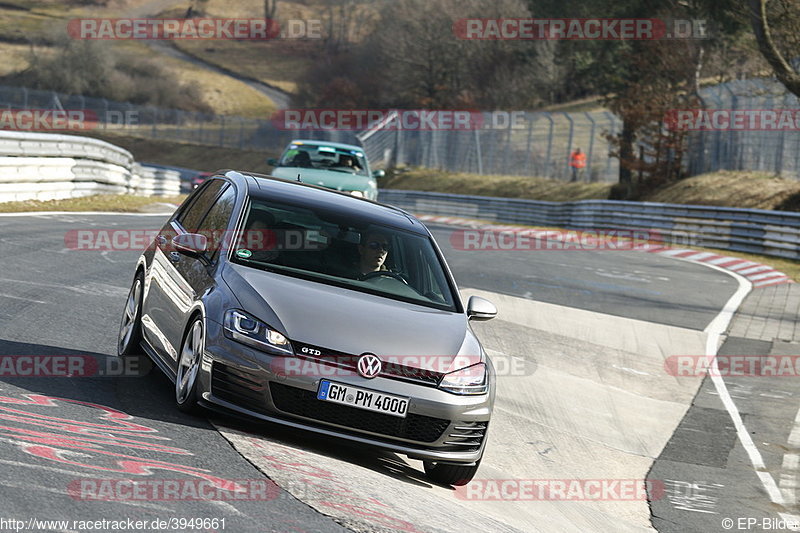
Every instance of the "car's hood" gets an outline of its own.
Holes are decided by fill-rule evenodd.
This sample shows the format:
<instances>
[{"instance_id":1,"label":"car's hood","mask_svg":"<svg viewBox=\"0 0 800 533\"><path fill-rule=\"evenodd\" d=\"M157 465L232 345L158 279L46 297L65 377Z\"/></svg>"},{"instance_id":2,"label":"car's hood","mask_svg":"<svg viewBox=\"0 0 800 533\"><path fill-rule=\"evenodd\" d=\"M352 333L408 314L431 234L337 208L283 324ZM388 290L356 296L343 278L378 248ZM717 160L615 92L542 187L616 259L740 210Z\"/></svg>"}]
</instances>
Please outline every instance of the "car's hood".
<instances>
[{"instance_id":1,"label":"car's hood","mask_svg":"<svg viewBox=\"0 0 800 533\"><path fill-rule=\"evenodd\" d=\"M284 179L293 180L297 179L299 173L301 177L301 181L308 183L342 191L349 191L354 190L363 191L376 188L376 183L374 179L370 177L357 175L346 172L340 172L329 170L303 168L299 167L276 167L272 172L272 176Z\"/></svg>"},{"instance_id":2,"label":"car's hood","mask_svg":"<svg viewBox=\"0 0 800 533\"><path fill-rule=\"evenodd\" d=\"M449 367L457 355L468 356L473 363L481 357L480 345L470 330L465 314L443 311L341 288L227 263L222 276L245 310L294 341L355 355L370 352L385 358L399 358L398 362L412 366L441 372Z\"/></svg>"}]
</instances>

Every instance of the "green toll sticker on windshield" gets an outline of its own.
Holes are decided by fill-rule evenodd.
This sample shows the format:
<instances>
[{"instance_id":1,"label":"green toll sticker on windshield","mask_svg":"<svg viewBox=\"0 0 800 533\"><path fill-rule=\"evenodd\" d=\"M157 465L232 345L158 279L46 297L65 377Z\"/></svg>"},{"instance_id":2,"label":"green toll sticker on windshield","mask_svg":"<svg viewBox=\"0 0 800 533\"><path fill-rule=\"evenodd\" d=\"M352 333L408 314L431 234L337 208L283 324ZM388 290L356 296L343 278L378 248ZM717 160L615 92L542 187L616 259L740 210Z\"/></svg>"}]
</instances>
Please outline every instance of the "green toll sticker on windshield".
<instances>
[{"instance_id":1,"label":"green toll sticker on windshield","mask_svg":"<svg viewBox=\"0 0 800 533\"><path fill-rule=\"evenodd\" d=\"M246 249L240 249L235 252L238 257L246 259L251 257L252 256L252 252L250 250Z\"/></svg>"}]
</instances>

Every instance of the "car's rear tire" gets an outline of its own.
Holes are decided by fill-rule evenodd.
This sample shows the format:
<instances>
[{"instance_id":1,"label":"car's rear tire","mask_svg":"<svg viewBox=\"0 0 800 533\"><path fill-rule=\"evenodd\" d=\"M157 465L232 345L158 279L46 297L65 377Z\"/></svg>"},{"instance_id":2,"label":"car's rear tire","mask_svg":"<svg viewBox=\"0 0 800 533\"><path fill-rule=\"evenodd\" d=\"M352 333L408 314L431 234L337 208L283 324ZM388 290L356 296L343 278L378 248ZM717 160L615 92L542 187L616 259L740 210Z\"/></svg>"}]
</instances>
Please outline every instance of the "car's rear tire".
<instances>
[{"instance_id":1,"label":"car's rear tire","mask_svg":"<svg viewBox=\"0 0 800 533\"><path fill-rule=\"evenodd\" d=\"M201 410L197 400L198 377L205 344L205 335L202 317L197 316L190 323L182 341L175 382L175 400L177 408L183 412L196 414Z\"/></svg>"},{"instance_id":2,"label":"car's rear tire","mask_svg":"<svg viewBox=\"0 0 800 533\"><path fill-rule=\"evenodd\" d=\"M465 485L473 479L480 465L480 460L473 465L459 465L426 461L423 462L424 469L426 474L429 479L437 483L446 485L461 486Z\"/></svg>"},{"instance_id":3,"label":"car's rear tire","mask_svg":"<svg viewBox=\"0 0 800 533\"><path fill-rule=\"evenodd\" d=\"M141 353L140 343L142 338L141 324L141 320L144 286L144 276L140 270L135 277L128 296L120 325L117 348L117 355L122 357Z\"/></svg>"}]
</instances>

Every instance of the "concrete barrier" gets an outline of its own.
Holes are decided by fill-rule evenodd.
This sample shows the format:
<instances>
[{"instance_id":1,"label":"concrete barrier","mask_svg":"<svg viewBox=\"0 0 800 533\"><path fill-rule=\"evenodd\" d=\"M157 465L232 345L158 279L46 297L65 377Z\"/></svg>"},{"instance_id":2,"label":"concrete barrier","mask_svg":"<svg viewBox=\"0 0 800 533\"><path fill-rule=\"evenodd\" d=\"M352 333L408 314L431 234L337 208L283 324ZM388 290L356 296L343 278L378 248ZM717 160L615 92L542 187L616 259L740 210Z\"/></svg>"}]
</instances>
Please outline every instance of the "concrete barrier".
<instances>
[{"instance_id":1,"label":"concrete barrier","mask_svg":"<svg viewBox=\"0 0 800 533\"><path fill-rule=\"evenodd\" d=\"M741 208L601 200L587 200L571 202L553 202L415 191L380 189L379 201L421 214L467 217L502 223L552 227L582 230L648 230L666 243L682 246L699 246L800 260L800 213Z\"/></svg>"},{"instance_id":2,"label":"concrete barrier","mask_svg":"<svg viewBox=\"0 0 800 533\"><path fill-rule=\"evenodd\" d=\"M181 183L180 178L180 173L176 171L142 165L138 163L134 163L132 170L133 175L131 181L131 186L133 190L133 194L145 196L175 196L180 194Z\"/></svg>"},{"instance_id":3,"label":"concrete barrier","mask_svg":"<svg viewBox=\"0 0 800 533\"><path fill-rule=\"evenodd\" d=\"M46 200L72 198L98 194L133 194L147 196L172 196L180 193L180 178L179 173L135 164L131 152L104 141L83 136L7 131L0 131L0 202L28 200Z\"/></svg>"}]
</instances>

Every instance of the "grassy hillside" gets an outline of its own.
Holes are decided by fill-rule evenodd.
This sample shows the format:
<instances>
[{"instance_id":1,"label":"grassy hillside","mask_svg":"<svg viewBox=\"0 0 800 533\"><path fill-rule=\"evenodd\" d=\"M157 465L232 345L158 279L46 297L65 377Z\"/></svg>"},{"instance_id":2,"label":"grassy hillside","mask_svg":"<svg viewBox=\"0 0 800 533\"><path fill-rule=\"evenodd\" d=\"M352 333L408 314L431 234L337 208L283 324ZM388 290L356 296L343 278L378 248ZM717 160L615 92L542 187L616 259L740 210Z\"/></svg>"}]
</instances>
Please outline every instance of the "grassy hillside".
<instances>
[{"instance_id":1,"label":"grassy hillside","mask_svg":"<svg viewBox=\"0 0 800 533\"><path fill-rule=\"evenodd\" d=\"M87 6L61 0L3 0L0 4L0 54L4 58L0 67L0 76L11 76L28 68L31 63L31 42L35 43L34 49L39 56L47 57L57 52L57 47L53 46L58 36L65 34L68 20L81 17L104 18L127 17L139 17L152 14L147 9L162 10L145 0L130 0L124 3L110 1L108 6ZM102 46L112 51L152 59L174 76L178 82L191 85L199 90L201 100L215 113L257 118L269 117L275 109L273 102L265 95L243 82L176 58L150 47L144 41L126 40L102 42ZM237 56L221 57L221 62L229 65L246 64L241 55ZM160 4L167 7L182 5L180 16L184 14L188 2L166 1ZM205 49L213 49L218 41L193 41ZM303 65L296 68L290 62L281 67L288 72L302 71ZM259 58L259 52L250 50L252 58Z\"/></svg>"},{"instance_id":2,"label":"grassy hillside","mask_svg":"<svg viewBox=\"0 0 800 533\"><path fill-rule=\"evenodd\" d=\"M202 171L213 171L224 168L246 170L262 173L266 172L271 168L266 163L267 158L280 156L279 150L247 150L172 142L90 132L88 136L98 138L124 148L132 153L137 161L195 169Z\"/></svg>"},{"instance_id":3,"label":"grassy hillside","mask_svg":"<svg viewBox=\"0 0 800 533\"><path fill-rule=\"evenodd\" d=\"M454 192L473 195L532 199L552 201L564 201L608 198L612 184L600 183L569 183L552 179L523 176L492 176L458 173L451 173L428 169L414 169L390 175L378 185L383 188L444 192Z\"/></svg>"},{"instance_id":4,"label":"grassy hillside","mask_svg":"<svg viewBox=\"0 0 800 533\"><path fill-rule=\"evenodd\" d=\"M720 171L685 179L655 191L645 197L643 201L684 204L724 206L765 209L800 210L800 181L781 177L768 173L744 171ZM426 169L416 169L397 174L385 181L381 186L390 188L471 194L489 196L526 198L553 201L564 201L588 199L608 199L611 184L599 183L570 183L546 178L511 176L485 176L439 172Z\"/></svg>"},{"instance_id":5,"label":"grassy hillside","mask_svg":"<svg viewBox=\"0 0 800 533\"><path fill-rule=\"evenodd\" d=\"M612 183L570 183L558 180L529 176L487 176L459 173L452 173L429 169L409 169L389 174L378 183L381 188L403 189L555 201L608 199ZM722 171L688 178L651 193L643 200L656 202L768 209L800 210L800 181L784 178L767 173L739 171ZM264 173L270 170L265 159L279 156L280 146L261 150L240 150L94 133L89 134L129 149L139 161L206 170L232 168Z\"/></svg>"}]
</instances>

